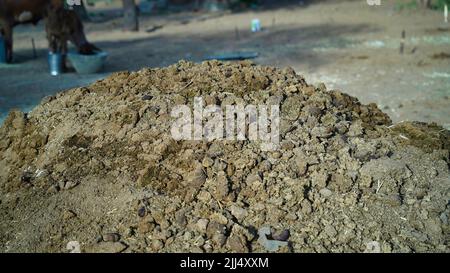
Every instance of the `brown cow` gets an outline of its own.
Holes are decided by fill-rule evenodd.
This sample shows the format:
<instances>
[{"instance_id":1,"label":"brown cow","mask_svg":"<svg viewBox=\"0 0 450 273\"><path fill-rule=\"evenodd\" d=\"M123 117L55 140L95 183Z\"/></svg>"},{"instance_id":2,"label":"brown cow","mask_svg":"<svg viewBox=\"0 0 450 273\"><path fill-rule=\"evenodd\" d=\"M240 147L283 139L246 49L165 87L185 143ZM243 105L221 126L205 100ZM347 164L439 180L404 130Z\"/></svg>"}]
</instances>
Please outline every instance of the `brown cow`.
<instances>
[{"instance_id":1,"label":"brown cow","mask_svg":"<svg viewBox=\"0 0 450 273\"><path fill-rule=\"evenodd\" d=\"M0 30L5 37L6 47L6 58L7 62L12 62L13 36L13 27L19 24L31 23L35 24L40 20L45 18L47 37L49 41L49 51L67 52L67 41L69 40L74 43L80 53L85 54L89 54L99 49L92 44L88 42L84 33L81 21L75 12L64 8L64 0L0 0Z\"/></svg>"}]
</instances>

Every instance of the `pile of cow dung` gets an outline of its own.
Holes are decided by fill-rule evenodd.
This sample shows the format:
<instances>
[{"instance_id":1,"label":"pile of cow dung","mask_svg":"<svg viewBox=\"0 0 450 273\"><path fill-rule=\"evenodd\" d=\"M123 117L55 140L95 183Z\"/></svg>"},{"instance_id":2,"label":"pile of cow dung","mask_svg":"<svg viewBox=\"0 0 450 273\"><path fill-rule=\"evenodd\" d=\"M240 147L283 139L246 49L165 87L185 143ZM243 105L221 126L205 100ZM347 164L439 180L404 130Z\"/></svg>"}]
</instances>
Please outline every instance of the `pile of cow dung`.
<instances>
[{"instance_id":1,"label":"pile of cow dung","mask_svg":"<svg viewBox=\"0 0 450 273\"><path fill-rule=\"evenodd\" d=\"M0 130L0 252L64 252L78 243L83 252L326 252L449 252L450 183L449 174L450 132L436 125L407 122L392 125L390 119L373 104L363 106L357 99L337 91L327 91L323 84L316 87L309 85L292 70L258 66L246 62L226 63L213 61L200 64L183 62L161 69L143 69L137 72L120 72L86 87L73 89L44 99L31 113L11 112ZM170 113L173 106L183 104L192 106L194 97L202 97L206 104L228 105L239 103L246 105L279 104L281 113L280 148L274 151L262 151L258 142L248 140L232 141L175 141L169 132L173 121Z\"/></svg>"}]
</instances>

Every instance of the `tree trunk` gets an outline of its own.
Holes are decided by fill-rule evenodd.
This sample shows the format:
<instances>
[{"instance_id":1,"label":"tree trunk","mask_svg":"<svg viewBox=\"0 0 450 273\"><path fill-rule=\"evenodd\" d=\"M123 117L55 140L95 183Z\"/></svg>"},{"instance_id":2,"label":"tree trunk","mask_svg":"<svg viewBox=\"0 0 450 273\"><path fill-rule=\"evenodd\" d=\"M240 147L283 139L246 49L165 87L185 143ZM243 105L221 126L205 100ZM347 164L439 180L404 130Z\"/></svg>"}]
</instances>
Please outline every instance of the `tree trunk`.
<instances>
[{"instance_id":1,"label":"tree trunk","mask_svg":"<svg viewBox=\"0 0 450 273\"><path fill-rule=\"evenodd\" d=\"M417 0L418 7L419 6L423 8L431 8L431 0Z\"/></svg>"},{"instance_id":2,"label":"tree trunk","mask_svg":"<svg viewBox=\"0 0 450 273\"><path fill-rule=\"evenodd\" d=\"M134 0L122 0L124 12L123 26L124 30L133 31L138 31L139 27L138 25L138 21L137 8Z\"/></svg>"}]
</instances>

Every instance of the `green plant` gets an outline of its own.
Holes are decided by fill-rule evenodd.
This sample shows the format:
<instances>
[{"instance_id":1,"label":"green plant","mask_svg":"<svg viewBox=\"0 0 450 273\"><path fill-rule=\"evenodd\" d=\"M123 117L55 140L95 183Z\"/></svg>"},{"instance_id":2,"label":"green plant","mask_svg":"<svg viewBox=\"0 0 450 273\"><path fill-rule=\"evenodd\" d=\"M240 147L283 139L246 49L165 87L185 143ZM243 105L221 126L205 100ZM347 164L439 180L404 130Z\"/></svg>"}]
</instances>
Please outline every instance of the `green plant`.
<instances>
[{"instance_id":1,"label":"green plant","mask_svg":"<svg viewBox=\"0 0 450 273\"><path fill-rule=\"evenodd\" d=\"M407 2L401 1L398 0L395 5L395 9L397 10L410 9L414 9L418 8L418 5L417 0L411 0ZM431 4L431 8L439 10L443 10L445 5L447 5L450 10L450 0L433 0Z\"/></svg>"},{"instance_id":2,"label":"green plant","mask_svg":"<svg viewBox=\"0 0 450 273\"><path fill-rule=\"evenodd\" d=\"M436 9L443 10L445 5L447 5L449 9L450 7L450 0L434 0L432 4L432 8Z\"/></svg>"}]
</instances>

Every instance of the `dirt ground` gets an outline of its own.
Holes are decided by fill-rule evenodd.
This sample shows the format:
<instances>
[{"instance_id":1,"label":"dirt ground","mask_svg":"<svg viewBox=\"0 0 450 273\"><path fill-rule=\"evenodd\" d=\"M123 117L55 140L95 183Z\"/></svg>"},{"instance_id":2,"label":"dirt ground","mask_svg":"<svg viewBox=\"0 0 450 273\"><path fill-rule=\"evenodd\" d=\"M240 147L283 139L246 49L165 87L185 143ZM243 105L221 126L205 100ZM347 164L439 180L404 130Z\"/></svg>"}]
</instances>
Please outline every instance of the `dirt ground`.
<instances>
[{"instance_id":1,"label":"dirt ground","mask_svg":"<svg viewBox=\"0 0 450 273\"><path fill-rule=\"evenodd\" d=\"M117 10L94 9L98 21L85 24L89 39L111 55L103 73L89 75L65 74L54 78L47 74L46 47L42 26L18 26L15 33L15 64L0 66L0 118L4 121L0 131L0 252L386 252L449 252L450 184L449 168L450 131L432 123L400 122L407 120L434 122L450 128L450 30L442 24L442 15L435 11L397 10L396 5L383 1L381 7L370 7L363 1L320 1L313 5L282 5L270 10L216 13L182 12L141 17L141 32L135 33L121 32ZM170 126L173 122L170 112L173 105L185 104L192 108L193 97L200 96L209 104L280 105L280 145L276 151L263 151L255 141L174 141ZM197 64L212 54L230 51L255 51L260 54L253 62L223 63L214 61ZM250 20L261 19L263 32L250 33ZM30 111L44 97L43 101L28 114L17 111L5 114L12 106ZM406 33L404 54L398 54L403 29ZM31 37L36 42L38 58L32 59Z\"/></svg>"},{"instance_id":2,"label":"dirt ground","mask_svg":"<svg viewBox=\"0 0 450 273\"><path fill-rule=\"evenodd\" d=\"M363 105L355 98L343 93L309 85L291 69L278 69L268 66L257 66L244 62L230 64L213 61L198 64L183 61L162 69L144 69L131 73L118 73L84 88L76 88L46 99L28 115L18 111L11 112L0 129L0 252L206 252L449 252L450 185L449 166L450 132L437 125L405 122L392 124L390 118L373 104ZM184 105L192 109L195 97L202 97L207 105L280 105L279 127L270 115L270 131L278 131L279 143L275 149L265 149L266 145L278 143L258 138L242 140L174 140L173 127L175 121L172 111L174 105ZM211 117L204 119L204 128L222 123L223 117L220 113L220 121ZM258 127L268 128L258 121Z\"/></svg>"},{"instance_id":3,"label":"dirt ground","mask_svg":"<svg viewBox=\"0 0 450 273\"><path fill-rule=\"evenodd\" d=\"M240 50L257 51L259 56L254 63L282 67L290 66L306 78L307 82L315 84L322 82L329 88L342 90L357 97L364 103L375 102L395 121L412 120L436 122L449 129L450 123L450 29L443 24L443 16L440 12L428 10L398 9L394 1L383 1L381 6L368 6L364 0L359 1L325 1L310 5L293 4L280 6L274 9L233 13L182 12L160 15L146 15L141 18L141 31L137 33L125 33L120 30L120 18L110 18L117 10L101 7L93 10L94 14L103 14L107 20L95 23L86 23L88 38L110 54L104 73L84 76L70 73L57 77L52 77L47 73L46 44L42 23L37 26L20 26L15 28L15 63L11 65L0 65L0 120L4 119L8 110L14 107L29 111L45 96L61 90L90 83L114 71L135 70L145 67L162 67L176 62L181 59L199 61L215 53ZM250 20L257 17L262 21L263 31L259 33L250 33ZM398 54L402 29L406 31L405 54ZM38 57L33 59L31 37L35 40ZM145 30L155 28L151 33Z\"/></svg>"}]
</instances>

